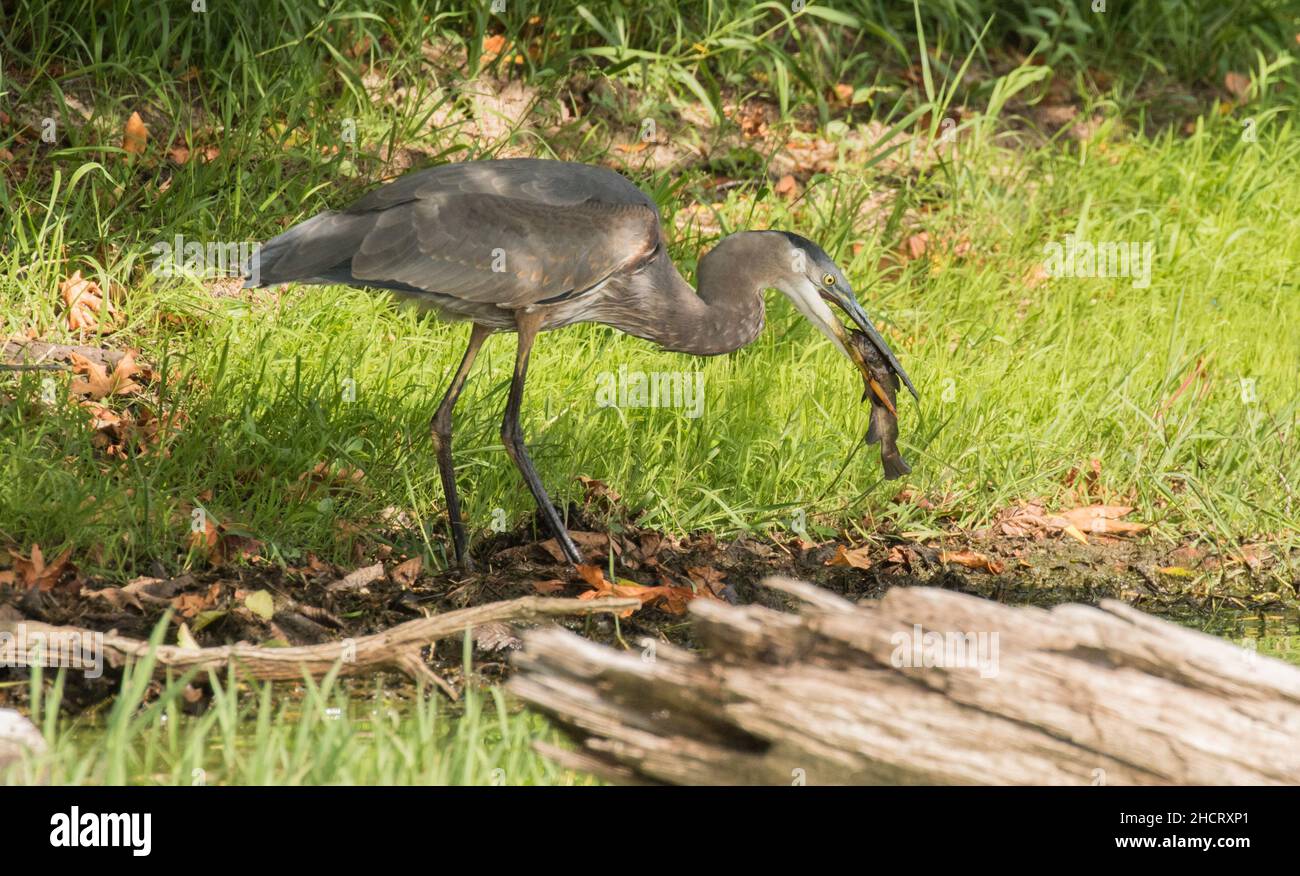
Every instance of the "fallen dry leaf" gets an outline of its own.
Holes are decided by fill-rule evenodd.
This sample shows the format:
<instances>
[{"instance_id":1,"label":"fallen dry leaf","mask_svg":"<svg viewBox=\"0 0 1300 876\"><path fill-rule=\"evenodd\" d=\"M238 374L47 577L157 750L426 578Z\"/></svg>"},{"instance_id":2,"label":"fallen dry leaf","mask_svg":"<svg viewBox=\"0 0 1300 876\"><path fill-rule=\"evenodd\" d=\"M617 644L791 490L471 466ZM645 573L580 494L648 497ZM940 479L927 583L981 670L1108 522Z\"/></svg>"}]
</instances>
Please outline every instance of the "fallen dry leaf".
<instances>
[{"instance_id":1,"label":"fallen dry leaf","mask_svg":"<svg viewBox=\"0 0 1300 876\"><path fill-rule=\"evenodd\" d=\"M1022 279L1023 285L1028 289L1034 289L1051 279L1051 276L1042 262L1035 262L1027 270Z\"/></svg>"},{"instance_id":2,"label":"fallen dry leaf","mask_svg":"<svg viewBox=\"0 0 1300 876\"><path fill-rule=\"evenodd\" d=\"M580 475L576 479L584 486L585 494L585 503L590 504L598 500L612 507L618 504L621 499L621 495L606 484L599 480Z\"/></svg>"},{"instance_id":3,"label":"fallen dry leaf","mask_svg":"<svg viewBox=\"0 0 1300 876\"><path fill-rule=\"evenodd\" d=\"M936 505L926 496L922 493L910 488L904 488L894 497L892 501L898 504L908 504L913 505L923 510L930 511L935 510Z\"/></svg>"},{"instance_id":4,"label":"fallen dry leaf","mask_svg":"<svg viewBox=\"0 0 1300 876\"><path fill-rule=\"evenodd\" d=\"M482 44L482 54L483 60L488 61L497 57L503 50L506 44L505 35L497 34L484 37Z\"/></svg>"},{"instance_id":5,"label":"fallen dry leaf","mask_svg":"<svg viewBox=\"0 0 1300 876\"><path fill-rule=\"evenodd\" d=\"M210 515L204 514L202 528L196 530L192 526L186 537L186 549L201 554L212 566L219 566L233 559L253 559L259 555L264 545L259 540L228 529L225 524L215 524Z\"/></svg>"},{"instance_id":6,"label":"fallen dry leaf","mask_svg":"<svg viewBox=\"0 0 1300 876\"><path fill-rule=\"evenodd\" d=\"M847 549L842 545L837 545L836 554L825 564L832 566L845 566L865 570L870 568L873 564L869 556L870 548L865 546L853 549Z\"/></svg>"},{"instance_id":7,"label":"fallen dry leaf","mask_svg":"<svg viewBox=\"0 0 1300 876\"><path fill-rule=\"evenodd\" d=\"M564 581L557 579L548 579L550 580L534 581L532 585L533 589L540 595L547 596L563 591L566 585Z\"/></svg>"},{"instance_id":8,"label":"fallen dry leaf","mask_svg":"<svg viewBox=\"0 0 1300 876\"><path fill-rule=\"evenodd\" d=\"M914 566L912 550L905 546L899 545L890 548L885 560L886 564L902 566L910 570Z\"/></svg>"},{"instance_id":9,"label":"fallen dry leaf","mask_svg":"<svg viewBox=\"0 0 1300 876\"><path fill-rule=\"evenodd\" d=\"M120 587L111 587L95 590L82 588L80 595L85 598L100 598L119 610L129 605L143 611L143 601L160 605L169 603L169 598L183 579L166 580L147 576L140 576Z\"/></svg>"},{"instance_id":10,"label":"fallen dry leaf","mask_svg":"<svg viewBox=\"0 0 1300 876\"><path fill-rule=\"evenodd\" d=\"M1244 100L1250 91L1251 83L1250 77L1236 72L1230 71L1225 75L1224 82L1225 88L1235 97L1239 100Z\"/></svg>"},{"instance_id":11,"label":"fallen dry leaf","mask_svg":"<svg viewBox=\"0 0 1300 876\"><path fill-rule=\"evenodd\" d=\"M686 571L689 578L698 587L706 589L715 596L722 597L729 588L725 582L726 574L712 567L706 566L698 566L696 567L688 567Z\"/></svg>"},{"instance_id":12,"label":"fallen dry leaf","mask_svg":"<svg viewBox=\"0 0 1300 876\"><path fill-rule=\"evenodd\" d=\"M57 584L64 571L70 567L71 547L51 563L46 562L39 545L34 543L31 548L30 556L25 556L13 550L9 551L13 564L13 569L17 582L29 591L34 589L44 592L52 590Z\"/></svg>"},{"instance_id":13,"label":"fallen dry leaf","mask_svg":"<svg viewBox=\"0 0 1300 876\"><path fill-rule=\"evenodd\" d=\"M984 571L994 574L1001 574L1005 569L1004 564L979 552L966 550L954 552L941 551L939 557L941 563L951 563L975 570Z\"/></svg>"},{"instance_id":14,"label":"fallen dry leaf","mask_svg":"<svg viewBox=\"0 0 1300 876\"><path fill-rule=\"evenodd\" d=\"M901 253L906 260L915 260L921 258L926 252L929 247L930 241L930 236L928 232L923 231L912 235L905 239L901 248Z\"/></svg>"},{"instance_id":15,"label":"fallen dry leaf","mask_svg":"<svg viewBox=\"0 0 1300 876\"><path fill-rule=\"evenodd\" d=\"M205 515L202 529L191 529L186 539L187 550L197 550L206 556L210 557L216 552L219 542L219 533L215 524Z\"/></svg>"},{"instance_id":16,"label":"fallen dry leaf","mask_svg":"<svg viewBox=\"0 0 1300 876\"><path fill-rule=\"evenodd\" d=\"M1067 524L1076 527L1080 532L1113 535L1136 535L1150 528L1147 524L1125 521L1121 519L1133 511L1132 507L1124 506L1092 505L1069 510L1057 516L1065 520Z\"/></svg>"},{"instance_id":17,"label":"fallen dry leaf","mask_svg":"<svg viewBox=\"0 0 1300 876\"><path fill-rule=\"evenodd\" d=\"M365 472L361 468L336 465L328 462L319 462L310 471L301 473L297 480L304 488L305 493L322 486L327 492L335 493L358 489L365 481Z\"/></svg>"},{"instance_id":18,"label":"fallen dry leaf","mask_svg":"<svg viewBox=\"0 0 1300 876\"><path fill-rule=\"evenodd\" d=\"M384 571L382 563L376 563L370 566L357 569L335 582L327 586L326 590L334 593L353 590L359 590L384 577Z\"/></svg>"},{"instance_id":19,"label":"fallen dry leaf","mask_svg":"<svg viewBox=\"0 0 1300 876\"><path fill-rule=\"evenodd\" d=\"M219 582L214 582L205 593L186 593L178 595L171 600L171 604L180 615L188 619L193 619L201 612L212 608L220 594L221 587Z\"/></svg>"},{"instance_id":20,"label":"fallen dry leaf","mask_svg":"<svg viewBox=\"0 0 1300 876\"><path fill-rule=\"evenodd\" d=\"M69 390L73 395L86 397L90 400L95 401L111 396L122 396L138 394L144 388L132 379L144 372L136 365L133 355L128 353L119 360L110 375L104 366L74 352L70 356L74 374L85 374L84 378L72 380Z\"/></svg>"},{"instance_id":21,"label":"fallen dry leaf","mask_svg":"<svg viewBox=\"0 0 1300 876\"><path fill-rule=\"evenodd\" d=\"M773 188L774 193L788 201L794 200L798 193L798 187L796 179L793 175L787 174L780 178Z\"/></svg>"},{"instance_id":22,"label":"fallen dry leaf","mask_svg":"<svg viewBox=\"0 0 1300 876\"><path fill-rule=\"evenodd\" d=\"M112 304L95 281L83 278L79 270L60 285L60 294L66 308L65 316L69 329L73 331L100 331L101 319L109 320L116 315Z\"/></svg>"},{"instance_id":23,"label":"fallen dry leaf","mask_svg":"<svg viewBox=\"0 0 1300 876\"><path fill-rule=\"evenodd\" d=\"M1134 510L1127 506L1091 505L1056 514L1046 512L1042 503L1038 500L1019 503L1016 507L1005 509L998 517L997 526L1007 537L1023 537L1044 538L1048 533L1061 532L1084 544L1089 543L1085 533L1090 532L1102 535L1135 535L1149 528L1148 524L1124 521L1120 519Z\"/></svg>"},{"instance_id":24,"label":"fallen dry leaf","mask_svg":"<svg viewBox=\"0 0 1300 876\"><path fill-rule=\"evenodd\" d=\"M138 155L144 153L147 143L149 132L138 112L133 112L125 125L122 143L122 147L126 152Z\"/></svg>"},{"instance_id":25,"label":"fallen dry leaf","mask_svg":"<svg viewBox=\"0 0 1300 876\"><path fill-rule=\"evenodd\" d=\"M410 587L418 578L422 571L423 561L421 556L415 556L405 561L394 568L390 574L393 581L403 587Z\"/></svg>"},{"instance_id":26,"label":"fallen dry leaf","mask_svg":"<svg viewBox=\"0 0 1300 876\"><path fill-rule=\"evenodd\" d=\"M184 143L177 143L168 152L168 156L175 164L184 165L197 156L200 163L207 163L217 158L220 154L220 148L210 145L193 150ZM166 181L170 183L170 179Z\"/></svg>"}]
</instances>

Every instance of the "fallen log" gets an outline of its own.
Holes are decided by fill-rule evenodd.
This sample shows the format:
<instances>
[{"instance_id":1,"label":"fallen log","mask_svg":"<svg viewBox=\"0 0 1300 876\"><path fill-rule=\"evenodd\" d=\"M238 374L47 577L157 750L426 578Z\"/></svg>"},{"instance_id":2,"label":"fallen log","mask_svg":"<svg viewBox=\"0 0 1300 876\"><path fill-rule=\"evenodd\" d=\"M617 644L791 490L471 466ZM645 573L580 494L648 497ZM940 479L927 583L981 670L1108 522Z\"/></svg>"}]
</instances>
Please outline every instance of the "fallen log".
<instances>
[{"instance_id":1,"label":"fallen log","mask_svg":"<svg viewBox=\"0 0 1300 876\"><path fill-rule=\"evenodd\" d=\"M402 671L416 680L433 683L454 699L457 693L424 663L419 651L434 641L492 623L535 622L558 617L622 611L641 605L636 599L583 600L533 596L476 606L406 622L379 633L315 645L291 647L261 647L245 643L226 646L201 648L160 645L152 650L156 671L219 670L233 665L244 678L270 680L300 680L306 675L320 678L337 667L340 675L355 676L386 669ZM71 669L94 669L96 659L106 659L110 665L118 666L128 659L142 660L150 654L151 643L114 634L12 619L0 619L0 666L65 666ZM70 641L78 644L73 648L65 647Z\"/></svg>"},{"instance_id":2,"label":"fallen log","mask_svg":"<svg viewBox=\"0 0 1300 876\"><path fill-rule=\"evenodd\" d=\"M797 580L771 578L763 583L803 601L798 614L699 600L690 604L693 629L707 657L651 641L640 654L615 651L554 628L527 633L510 690L565 729L577 743L577 751L546 747L543 752L562 764L621 782L692 784L1260 784L1300 783L1300 669L1226 641L1151 617L1117 601L1043 609L1011 607L939 588L894 588L879 601L856 605Z\"/></svg>"}]
</instances>

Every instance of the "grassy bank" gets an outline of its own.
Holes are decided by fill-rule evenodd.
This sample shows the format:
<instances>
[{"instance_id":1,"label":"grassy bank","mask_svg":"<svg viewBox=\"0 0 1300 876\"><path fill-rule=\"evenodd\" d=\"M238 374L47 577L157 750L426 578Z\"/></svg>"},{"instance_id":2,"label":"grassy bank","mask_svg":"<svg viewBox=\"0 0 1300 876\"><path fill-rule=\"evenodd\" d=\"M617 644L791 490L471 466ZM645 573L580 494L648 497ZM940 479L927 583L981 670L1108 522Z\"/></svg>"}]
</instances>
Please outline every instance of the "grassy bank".
<instances>
[{"instance_id":1,"label":"grassy bank","mask_svg":"<svg viewBox=\"0 0 1300 876\"><path fill-rule=\"evenodd\" d=\"M543 339L535 357L525 421L541 471L560 499L580 495L579 474L612 484L650 525L670 530L749 530L786 525L799 510L815 524L867 533L888 517L904 530L981 525L1016 498L1060 495L1069 471L1099 459L1102 489L1169 536L1200 532L1222 542L1295 529L1297 346L1277 342L1295 332L1299 140L1286 108L1288 67L1258 80L1259 104L1213 103L1184 127L1145 134L1122 102L1123 87L1088 94L1084 136L1043 139L1028 127L1029 100L1054 78L1044 66L1015 68L981 88L986 101L959 111L938 70L887 105L855 104L825 128L793 113L787 142L832 150L793 201L765 180L760 160L753 183L719 189L709 165L656 168L617 148L619 113L590 105L595 123L509 133L483 143L481 125L406 128L393 118L388 85L430 78L400 46L439 31L439 18L392 35L392 56L376 63L338 53L347 26L381 25L362 15L289 24L284 46L242 30L218 63L186 83L188 64L218 50L189 26L147 58L125 18L112 28L128 70L93 57L31 79L17 96L45 107L64 81L102 102L81 125L73 109L58 145L21 145L0 195L12 223L0 270L5 333L73 342L57 289L78 268L116 294L118 317L107 346L135 348L162 376L149 413L167 425L154 452L107 459L58 376L55 405L37 403L50 390L44 374L8 375L0 421L0 533L15 546L70 547L91 568L122 576L147 563L181 566L192 507L267 543L270 557L346 556L348 533L395 507L440 534L441 497L425 422L460 352L466 329L422 319L360 289L294 287L266 295L216 295L211 285L150 271L157 241L255 241L320 208L344 203L386 167L381 131L434 159L550 149L532 138L549 130L568 156L609 158L657 196L686 270L717 235L745 227L789 228L821 242L840 259L868 310L882 322L923 392L922 404L903 406L903 444L917 471L908 481L936 507L894 506L869 452L839 471L866 427L852 372L774 292L766 331L755 345L715 361L670 355L601 327L580 326ZM457 453L466 481L467 519L482 534L494 519L517 522L530 508L496 436L513 345L493 339L461 402ZM675 409L600 407L598 374L700 371L706 388L701 417ZM1048 246L1068 239L1148 247L1150 277L1043 277ZM116 147L128 107L143 108L154 138L142 157ZM325 495L300 485L320 463L364 471L364 478ZM177 165L166 144L215 147L213 159ZM400 105L438 108L460 98L443 86ZM342 119L355 124L360 150L330 151ZM958 122L955 145L940 140L942 109ZM803 39L841 31L814 16ZM351 81L360 71L387 84L356 92ZM34 58L69 51L60 44L30 51ZM727 144L718 154L744 160L743 148ZM677 83L674 100L693 100L693 89ZM424 543L431 560L442 557L435 538Z\"/></svg>"}]
</instances>

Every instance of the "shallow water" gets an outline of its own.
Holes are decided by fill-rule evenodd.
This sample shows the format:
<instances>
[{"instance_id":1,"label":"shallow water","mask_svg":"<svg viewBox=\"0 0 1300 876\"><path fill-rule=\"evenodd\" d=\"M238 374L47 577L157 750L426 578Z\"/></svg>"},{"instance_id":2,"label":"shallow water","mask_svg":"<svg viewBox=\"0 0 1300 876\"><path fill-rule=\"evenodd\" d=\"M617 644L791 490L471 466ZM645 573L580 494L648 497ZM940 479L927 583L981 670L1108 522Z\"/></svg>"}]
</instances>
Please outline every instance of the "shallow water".
<instances>
[{"instance_id":1,"label":"shallow water","mask_svg":"<svg viewBox=\"0 0 1300 876\"><path fill-rule=\"evenodd\" d=\"M1228 639L1244 647L1253 648L1260 654L1277 658L1300 666L1300 612L1290 611L1225 610L1208 617L1166 617L1171 621Z\"/></svg>"}]
</instances>

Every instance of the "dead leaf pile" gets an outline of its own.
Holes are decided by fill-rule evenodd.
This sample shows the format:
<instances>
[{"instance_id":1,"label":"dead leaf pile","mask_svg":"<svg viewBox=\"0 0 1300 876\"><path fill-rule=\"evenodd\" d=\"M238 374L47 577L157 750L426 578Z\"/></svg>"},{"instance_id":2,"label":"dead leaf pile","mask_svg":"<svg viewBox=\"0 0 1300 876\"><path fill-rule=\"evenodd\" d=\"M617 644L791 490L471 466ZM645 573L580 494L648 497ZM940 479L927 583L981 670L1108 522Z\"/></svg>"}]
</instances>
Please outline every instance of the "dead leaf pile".
<instances>
[{"instance_id":1,"label":"dead leaf pile","mask_svg":"<svg viewBox=\"0 0 1300 876\"><path fill-rule=\"evenodd\" d=\"M575 566L580 576L591 588L579 595L578 599L615 598L635 598L641 602L641 607L656 606L670 614L680 615L685 614L688 603L697 598L719 599L708 586L696 589L666 585L649 586L622 579L610 583L600 566L581 564ZM630 617L635 608L621 613L619 617Z\"/></svg>"},{"instance_id":2,"label":"dead leaf pile","mask_svg":"<svg viewBox=\"0 0 1300 876\"><path fill-rule=\"evenodd\" d=\"M69 386L70 395L79 399L78 405L89 414L94 446L110 457L126 459L130 455L145 456L164 445L163 439L178 429L183 418L178 412L161 419L147 403L140 402L147 386L155 382L158 377L148 366L139 365L130 351L119 359L111 372L104 365L73 351L70 355L74 377ZM124 402L116 408L111 403Z\"/></svg>"}]
</instances>

